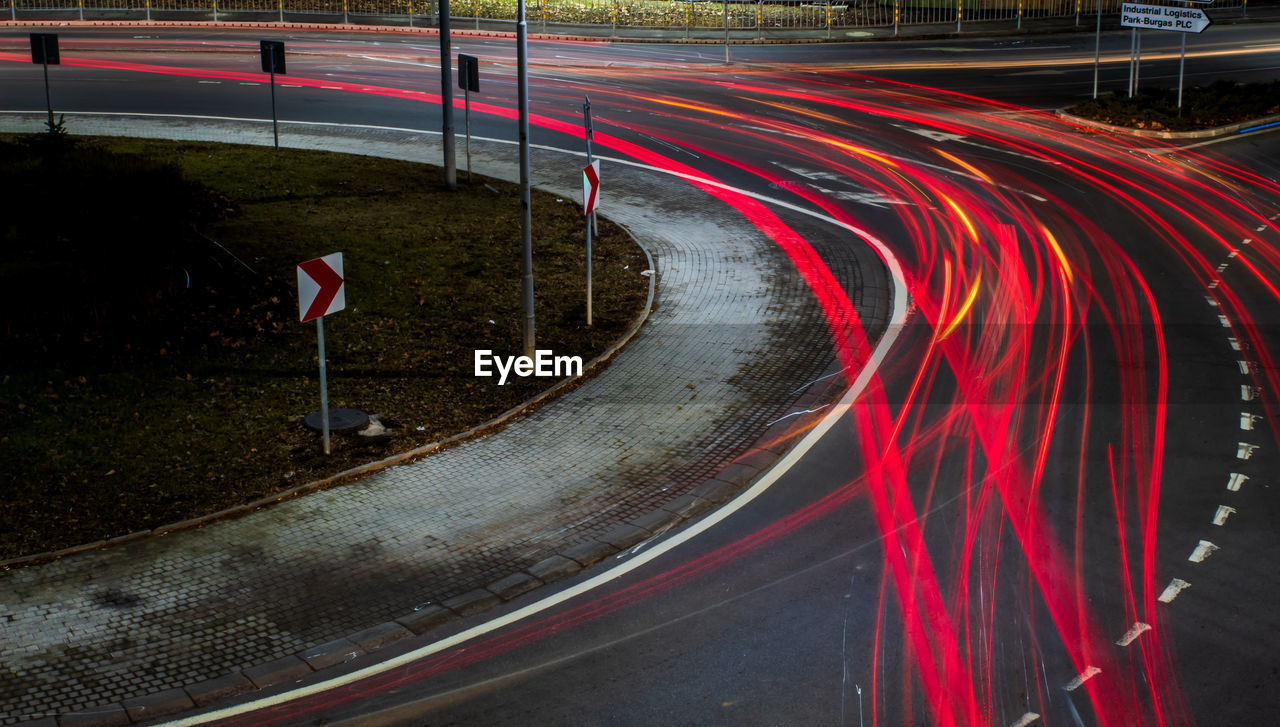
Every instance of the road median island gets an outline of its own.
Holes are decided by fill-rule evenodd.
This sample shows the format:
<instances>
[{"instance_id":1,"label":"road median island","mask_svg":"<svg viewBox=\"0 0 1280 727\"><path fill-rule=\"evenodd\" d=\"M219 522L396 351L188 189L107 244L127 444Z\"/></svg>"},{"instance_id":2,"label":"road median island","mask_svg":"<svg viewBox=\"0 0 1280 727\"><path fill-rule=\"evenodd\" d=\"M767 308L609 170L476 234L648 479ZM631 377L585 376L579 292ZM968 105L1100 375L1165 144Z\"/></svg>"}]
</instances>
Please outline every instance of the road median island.
<instances>
[{"instance_id":1,"label":"road median island","mask_svg":"<svg viewBox=\"0 0 1280 727\"><path fill-rule=\"evenodd\" d=\"M1266 124L1280 114L1280 81L1242 84L1231 81L1219 80L1204 86L1184 88L1181 111L1177 105L1177 89L1142 88L1131 97L1122 92L1111 92L1090 100L1078 103L1063 110L1065 116L1147 135L1157 135L1175 138L1179 135L1204 135L1215 130L1224 129L1229 132L1246 129L1253 123Z\"/></svg>"},{"instance_id":2,"label":"road median island","mask_svg":"<svg viewBox=\"0 0 1280 727\"><path fill-rule=\"evenodd\" d=\"M4 194L13 203L5 232L8 260L3 273L3 371L0 375L0 448L7 465L0 477L6 496L0 508L0 561L151 530L249 503L450 437L518 407L564 378L536 376L476 377L473 368L477 348L514 356L521 348L519 193L516 184L481 178L450 193L439 169L415 163L321 152L188 142L71 138L45 135L0 138L0 152L8 166ZM593 247L594 326L585 327L585 259L581 208L577 201L535 191L533 206L538 348L590 362L630 330L648 299L647 257L625 231L604 219ZM320 407L315 326L299 322L294 265L336 251L344 252L347 308L325 318L330 405L374 413L388 430L379 436L338 433L328 458L302 417Z\"/></svg>"}]
</instances>

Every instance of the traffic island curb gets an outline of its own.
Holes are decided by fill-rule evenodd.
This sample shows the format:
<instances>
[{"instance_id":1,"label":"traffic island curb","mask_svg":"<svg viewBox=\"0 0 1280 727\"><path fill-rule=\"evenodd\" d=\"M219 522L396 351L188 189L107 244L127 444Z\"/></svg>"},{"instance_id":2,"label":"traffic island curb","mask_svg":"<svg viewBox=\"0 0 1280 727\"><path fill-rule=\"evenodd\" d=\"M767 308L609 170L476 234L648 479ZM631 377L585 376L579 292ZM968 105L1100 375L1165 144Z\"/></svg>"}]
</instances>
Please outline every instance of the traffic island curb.
<instances>
[{"instance_id":1,"label":"traffic island curb","mask_svg":"<svg viewBox=\"0 0 1280 727\"><path fill-rule=\"evenodd\" d=\"M1105 123L1070 114L1065 107L1054 112L1061 119L1072 124L1117 134L1144 138L1168 140L1203 140L1217 138L1236 133L1244 133L1266 127L1280 125L1280 115L1274 115L1212 128L1189 131L1177 131L1138 129Z\"/></svg>"}]
</instances>

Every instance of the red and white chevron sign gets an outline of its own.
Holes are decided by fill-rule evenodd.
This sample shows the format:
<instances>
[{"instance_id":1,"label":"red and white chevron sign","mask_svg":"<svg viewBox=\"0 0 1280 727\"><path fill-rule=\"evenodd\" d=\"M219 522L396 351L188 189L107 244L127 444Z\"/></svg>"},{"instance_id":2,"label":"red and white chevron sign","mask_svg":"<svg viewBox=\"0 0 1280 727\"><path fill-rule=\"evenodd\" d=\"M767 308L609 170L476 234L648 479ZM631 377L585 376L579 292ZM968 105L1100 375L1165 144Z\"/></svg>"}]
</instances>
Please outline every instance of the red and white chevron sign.
<instances>
[{"instance_id":1,"label":"red and white chevron sign","mask_svg":"<svg viewBox=\"0 0 1280 727\"><path fill-rule=\"evenodd\" d=\"M297 267L300 321L305 322L345 309L345 292L343 270L342 253L338 252L319 258L300 263Z\"/></svg>"},{"instance_id":2,"label":"red and white chevron sign","mask_svg":"<svg viewBox=\"0 0 1280 727\"><path fill-rule=\"evenodd\" d=\"M599 185L599 167L600 163L597 159L583 169L584 211L584 215L590 215L595 209L598 203Z\"/></svg>"}]
</instances>

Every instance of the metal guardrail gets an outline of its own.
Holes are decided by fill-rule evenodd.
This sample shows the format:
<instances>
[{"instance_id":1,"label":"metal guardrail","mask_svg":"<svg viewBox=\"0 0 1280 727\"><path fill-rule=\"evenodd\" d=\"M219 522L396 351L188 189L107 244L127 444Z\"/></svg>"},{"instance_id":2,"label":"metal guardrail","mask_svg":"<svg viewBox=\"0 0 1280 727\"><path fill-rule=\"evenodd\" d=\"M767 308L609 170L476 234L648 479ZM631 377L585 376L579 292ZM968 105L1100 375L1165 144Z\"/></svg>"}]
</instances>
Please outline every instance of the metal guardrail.
<instances>
[{"instance_id":1,"label":"metal guardrail","mask_svg":"<svg viewBox=\"0 0 1280 727\"><path fill-rule=\"evenodd\" d=\"M1103 14L1116 15L1123 0L765 0L724 2L715 0L527 0L527 17L531 28L550 25L587 25L684 31L724 28L726 10L730 29L741 31L848 29L907 25L954 24L961 30L966 22L1017 21L1027 18L1076 18L1080 24L1095 15L1100 2ZM13 20L25 15L151 19L153 15L188 14L213 21L252 14L260 19L296 20L302 17L341 16L345 23L354 18L383 18L409 24L432 24L437 13L435 0L192 0L7 0ZM468 22L515 22L516 0L451 0L451 15L456 25ZM1236 9L1246 14L1248 0L1218 0L1213 9Z\"/></svg>"}]
</instances>

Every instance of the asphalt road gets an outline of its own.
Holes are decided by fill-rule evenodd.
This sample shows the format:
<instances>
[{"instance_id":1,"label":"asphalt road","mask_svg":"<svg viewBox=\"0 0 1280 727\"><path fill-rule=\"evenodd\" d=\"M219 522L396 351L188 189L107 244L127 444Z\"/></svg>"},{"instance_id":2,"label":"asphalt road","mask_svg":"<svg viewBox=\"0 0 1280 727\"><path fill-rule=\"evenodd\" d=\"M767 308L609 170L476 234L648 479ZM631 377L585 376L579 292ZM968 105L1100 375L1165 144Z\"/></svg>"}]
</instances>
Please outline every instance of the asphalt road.
<instances>
[{"instance_id":1,"label":"asphalt road","mask_svg":"<svg viewBox=\"0 0 1280 727\"><path fill-rule=\"evenodd\" d=\"M824 285L822 253L875 238L893 250L906 275L913 310L876 376L799 463L721 523L651 560L639 562L681 533L667 533L617 561L638 566L606 584L396 670L228 720L234 724L1266 724L1274 720L1277 579L1276 416L1280 225L1279 138L1264 132L1183 151L1083 134L1038 113L1089 93L1093 38L1073 35L951 43L734 48L738 63L726 69L714 48L537 43L533 47L534 142L574 148L582 93L592 94L598 154L688 171L844 222L857 237L818 220L773 230L828 308L838 357L862 367L871 349L839 298L857 294L856 280ZM236 32L65 32L63 58L85 60L52 71L55 105L67 110L260 117L269 106L256 59L256 36ZM278 101L284 119L438 129L438 55L431 44L385 37L287 36L292 52ZM1275 78L1280 56L1273 26L1217 28L1192 44L1188 77ZM472 126L479 137L514 139L512 49L495 41L455 40L454 48L485 60ZM0 42L6 111L43 109L43 87L14 37ZM1107 34L1102 84L1124 84L1128 36ZM595 571L505 605L508 613L597 576ZM1176 80L1176 56L1144 64L1144 79ZM408 650L476 626L469 620L400 648ZM1168 51L1169 42L1152 39L1146 52Z\"/></svg>"}]
</instances>

